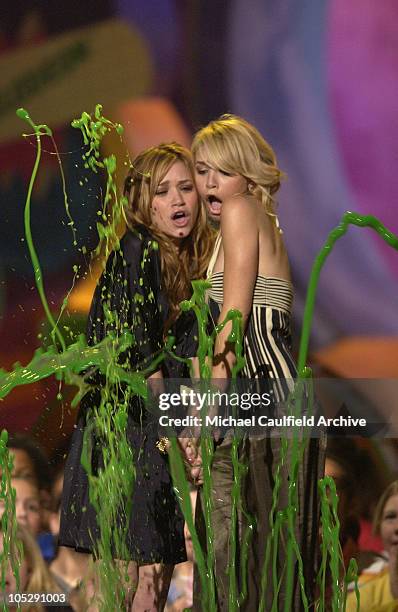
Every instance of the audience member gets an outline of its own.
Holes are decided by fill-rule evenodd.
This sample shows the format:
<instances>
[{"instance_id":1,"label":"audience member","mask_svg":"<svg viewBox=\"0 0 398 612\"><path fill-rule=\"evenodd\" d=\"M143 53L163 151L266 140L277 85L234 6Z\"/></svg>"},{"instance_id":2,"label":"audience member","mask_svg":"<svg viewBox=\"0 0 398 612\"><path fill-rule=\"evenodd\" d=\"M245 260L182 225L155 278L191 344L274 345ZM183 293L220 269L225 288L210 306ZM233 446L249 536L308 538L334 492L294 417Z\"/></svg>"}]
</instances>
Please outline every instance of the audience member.
<instances>
[{"instance_id":1,"label":"audience member","mask_svg":"<svg viewBox=\"0 0 398 612\"><path fill-rule=\"evenodd\" d=\"M360 597L359 612L368 612L379 611L384 608L394 610L394 605L398 608L398 481L394 481L383 493L376 508L374 519L374 531L376 535L380 536L385 550L384 559L380 559L376 565L374 564L362 573L358 582ZM351 593L347 599L346 612L353 612L357 610L356 593Z\"/></svg>"},{"instance_id":2,"label":"audience member","mask_svg":"<svg viewBox=\"0 0 398 612\"><path fill-rule=\"evenodd\" d=\"M48 459L37 440L26 434L15 434L9 436L8 445L9 450L14 462L12 474L17 478L21 478L28 479L35 483L39 491L41 510L41 517L42 523L40 531L37 538L44 558L48 561L52 559L54 555L54 550L52 538L48 533L48 511L50 510L51 498L50 494L51 478L51 471Z\"/></svg>"},{"instance_id":3,"label":"audience member","mask_svg":"<svg viewBox=\"0 0 398 612\"><path fill-rule=\"evenodd\" d=\"M373 558L383 550L383 544L380 538L372 532L372 523L374 511L377 501L386 485L385 474L381 473L372 457L369 449L360 448L355 438L330 437L328 441L325 469L325 474L333 477L339 497L338 513L341 524L341 542L345 559L349 560L350 556L355 556L359 566L360 570L369 565ZM371 481L372 487L368 486Z\"/></svg>"},{"instance_id":4,"label":"audience member","mask_svg":"<svg viewBox=\"0 0 398 612\"><path fill-rule=\"evenodd\" d=\"M40 491L44 490L49 492L51 481L51 472L48 460L44 452L41 448L38 442L31 437L25 434L17 434L9 436L7 445L14 461L13 476L23 478L29 478L35 481Z\"/></svg>"},{"instance_id":5,"label":"audience member","mask_svg":"<svg viewBox=\"0 0 398 612\"><path fill-rule=\"evenodd\" d=\"M39 548L33 537L27 528L20 524L17 528L16 541L13 542L11 548L6 556L2 554L2 558L7 560L7 565L5 569L5 585L4 594L9 597L17 594L48 594L52 595L59 592L43 559ZM28 603L22 607L25 612L43 612L46 610L51 610L66 611L73 609L66 605L62 605L62 599L61 597L59 605L48 607L45 603L39 602L32 604ZM13 612L22 609L17 605L13 605L13 602L9 600L8 610ZM4 554L3 545L3 537L0 529L0 552ZM15 567L18 567L19 579L19 584L17 584L16 571ZM21 542L22 550L17 546L17 542Z\"/></svg>"},{"instance_id":6,"label":"audience member","mask_svg":"<svg viewBox=\"0 0 398 612\"><path fill-rule=\"evenodd\" d=\"M16 493L15 502L16 518L19 524L27 528L34 537L37 537L42 529L42 512L39 489L33 480L27 478L11 477L11 484Z\"/></svg>"},{"instance_id":7,"label":"audience member","mask_svg":"<svg viewBox=\"0 0 398 612\"><path fill-rule=\"evenodd\" d=\"M35 538L41 530L42 521L41 514L41 508L38 488L33 480L25 478L19 478L11 477L11 485L15 492L15 512L18 523L24 526ZM4 500L0 498L0 516L2 516L4 509Z\"/></svg>"}]
</instances>

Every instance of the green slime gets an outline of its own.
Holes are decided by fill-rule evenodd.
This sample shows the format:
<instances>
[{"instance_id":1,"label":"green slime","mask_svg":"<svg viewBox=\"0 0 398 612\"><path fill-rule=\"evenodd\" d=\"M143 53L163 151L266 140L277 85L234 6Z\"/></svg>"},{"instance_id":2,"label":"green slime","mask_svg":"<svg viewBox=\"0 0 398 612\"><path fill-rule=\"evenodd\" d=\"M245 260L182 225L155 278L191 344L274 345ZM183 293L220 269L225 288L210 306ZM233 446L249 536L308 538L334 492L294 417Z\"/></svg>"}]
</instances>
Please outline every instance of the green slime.
<instances>
[{"instance_id":1,"label":"green slime","mask_svg":"<svg viewBox=\"0 0 398 612\"><path fill-rule=\"evenodd\" d=\"M102 116L102 105L97 104L95 108L94 117L84 111L79 119L72 120L71 126L81 130L83 137L84 144L90 148L83 154L84 167L96 173L102 170L106 170L106 190L102 210L97 213L103 223L97 221L97 230L99 238L99 243L93 255L98 255L101 251L102 244L105 243L105 255L107 256L112 248L118 248L117 227L124 218L124 209L128 199L123 196L119 200L115 180L115 176L117 164L115 154L101 159L100 148L102 140L106 134L114 130L121 137L124 130L121 124L116 124Z\"/></svg>"},{"instance_id":2,"label":"green slime","mask_svg":"<svg viewBox=\"0 0 398 612\"><path fill-rule=\"evenodd\" d=\"M16 113L34 129L37 143L37 153L25 205L25 230L37 287L45 314L50 324L54 346L45 352L39 348L28 366L16 364L10 373L0 369L0 398L4 398L16 386L30 383L54 374L67 383L79 387L73 403L77 404L90 387L81 372L94 367L106 376L106 385L101 395L95 426L107 442L103 446L103 466L95 476L91 470L89 440L87 435L82 460L90 482L90 500L97 512L101 536L96 553L100 559L101 610L112 609L116 602L122 607L128 584L127 570L114 563L114 558L127 559L122 516L127 517L132 510L129 504L123 507L125 500L130 499L135 476L133 451L126 442L125 431L129 399L132 394L147 398L146 378L171 351L172 339L147 370L138 372L127 372L118 362L119 355L135 342L133 336L125 330L109 335L94 347L88 346L83 336L67 348L58 325L66 300L56 323L49 309L45 294L40 265L33 243L30 226L31 196L41 157L41 136L53 137L51 131L46 125L35 125L23 108ZM285 568L286 594L285 612L289 610L294 578L294 558L297 562L304 610L310 607L305 595L302 562L294 530L297 507L297 473L306 443L295 434L292 440L282 439L282 460L276 468L270 520L271 533L265 544L265 558L262 570L262 594L259 610L266 610L265 592L269 565L272 559L274 599L271 610L278 610L278 593L284 576L278 576L276 568L278 546L284 524L288 531ZM193 518L185 470L175 437L171 438L170 466L176 493L191 534L202 587L202 600L206 610L216 610L213 537L211 517L211 462L214 450L212 438L204 432L200 438L204 474L203 494L207 544L206 558L200 545ZM112 155L101 161L99 149L103 136L113 128L120 135L124 129L101 116L101 105L96 106L94 118L85 113L71 125L82 130L84 142L90 149L83 155L85 167L107 172L107 184L103 207L99 214L105 225L98 223L99 243L96 254L104 241L106 254L119 246L115 228L124 216L125 198L118 199L115 183L116 158ZM325 610L325 586L329 559L332 588L332 609L336 612L344 608L346 584L355 577L356 569L354 560L349 565L343 590L340 585L340 558L333 551L339 550L339 524L336 511L338 500L332 479L322 479L320 483L322 538L322 559L318 577L320 596L317 609ZM336 241L346 233L349 224L371 227L393 248L398 249L398 238L375 217L348 212L343 215L340 225L333 229L313 265L307 295L300 346L298 368L301 379L309 378L311 373L306 363L315 298L320 272ZM193 298L181 305L182 309L193 308L199 323L199 345L198 354L201 378L210 384L211 372L206 359L212 356L215 336L229 320L233 322L229 340L235 343L237 359L232 375L233 379L245 364L242 354L242 326L240 313L232 310L211 336L206 333L208 310L204 295L209 283L196 281L193 285ZM246 596L247 589L245 571L253 524L248 520L248 529L244 535L240 562L242 591L238 593L236 577L236 549L235 528L238 508L241 502L241 482L246 468L238 460L239 439L234 437L231 456L234 473L234 484L232 493L231 554L229 569L229 610L238 610ZM0 440L0 459L3 466L1 493L7 507L2 520L4 543L1 557L2 585L4 590L4 565L15 537L15 495L10 484L11 467L6 448L6 432L2 432ZM292 477L289 484L289 503L286 509L277 511L281 481L280 470L290 456ZM70 216L62 167L58 156L62 176L66 207L76 244L73 221ZM295 410L300 410L304 392L297 382ZM113 391L123 385L124 400L120 402L120 393L115 397ZM18 580L18 563L13 570ZM109 500L105 507L100 503L104 499ZM112 213L107 212L110 203ZM107 313L111 319L115 313Z\"/></svg>"},{"instance_id":3,"label":"green slime","mask_svg":"<svg viewBox=\"0 0 398 612\"><path fill-rule=\"evenodd\" d=\"M22 544L17 537L17 523L15 517L15 509L16 493L11 484L11 477L13 465L13 459L10 455L7 446L8 436L7 431L3 430L0 435L0 466L1 470L0 481L0 502L4 509L3 514L0 520L0 537L2 541L2 550L0 554L0 580L1 592L4 593L6 584L6 573L8 569L8 565L10 562L12 572L16 580L16 587L18 592L20 589L20 577L19 570L23 557L23 551ZM8 610L7 604L3 601L1 609Z\"/></svg>"},{"instance_id":4,"label":"green slime","mask_svg":"<svg viewBox=\"0 0 398 612\"><path fill-rule=\"evenodd\" d=\"M347 211L343 215L339 225L330 232L324 245L315 259L312 269L308 286L305 306L299 352L298 363L299 374L304 377L311 374L306 368L306 364L311 326L316 294L321 270L327 258L330 254L336 242L347 232L349 225L355 225L361 227L368 227L376 231L387 244L398 251L398 236L393 233L373 215L363 215L353 212Z\"/></svg>"},{"instance_id":5,"label":"green slime","mask_svg":"<svg viewBox=\"0 0 398 612\"><path fill-rule=\"evenodd\" d=\"M205 381L207 388L211 388L211 369L208 365L212 357L215 339L229 321L233 324L227 340L235 345L236 361L232 370L232 381L246 364L243 355L243 333L242 314L236 310L230 310L223 322L217 325L211 335L207 335L207 327L210 311L205 299L206 290L211 286L209 282L203 281L193 281L193 295L190 301L183 302L181 306L182 310L193 310L198 321L199 339L198 355L200 376L201 380ZM205 577L202 562L202 550L195 548L195 557L201 578L202 594L202 602L204 609L213 611L217 609L214 568L215 561L214 546L214 537L212 525L212 489L211 466L214 449L213 439L203 428L200 436L201 454L203 465L203 506L206 530L207 565ZM243 581L243 595L238 595L236 578L237 544L235 535L238 517L237 512L241 504L241 483L242 477L246 471L246 467L240 463L238 456L239 438L235 435L232 441L231 454L234 478L232 493L231 520L231 553L227 570L229 577L229 591L228 598L230 611L238 609L240 601L244 600L246 587L246 574L245 569L247 562L249 539L248 535L244 537L241 570ZM205 406L202 415L203 423L211 406ZM180 475L174 474L172 478L176 479ZM173 451L178 452L176 446ZM197 539L195 529L195 540Z\"/></svg>"}]
</instances>

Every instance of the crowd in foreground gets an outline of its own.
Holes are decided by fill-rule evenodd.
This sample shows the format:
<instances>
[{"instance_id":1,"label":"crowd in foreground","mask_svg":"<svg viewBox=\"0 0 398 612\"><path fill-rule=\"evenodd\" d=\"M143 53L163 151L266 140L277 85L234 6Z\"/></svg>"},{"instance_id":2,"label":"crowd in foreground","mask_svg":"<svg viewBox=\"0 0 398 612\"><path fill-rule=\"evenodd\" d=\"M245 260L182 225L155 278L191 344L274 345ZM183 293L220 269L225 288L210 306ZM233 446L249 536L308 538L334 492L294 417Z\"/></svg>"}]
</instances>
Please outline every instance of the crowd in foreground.
<instances>
[{"instance_id":1,"label":"crowd in foreground","mask_svg":"<svg viewBox=\"0 0 398 612\"><path fill-rule=\"evenodd\" d=\"M333 479L339 496L338 513L340 524L340 541L343 559L341 566L341 589L344 589L344 574L352 558L358 563L358 581L349 583L346 610L350 612L357 610L356 586L360 597L359 610L365 612L391 612L398 609L398 481L392 481L377 498L378 493L385 482L385 475L379 472L371 451L362 448L359 440L331 438L327 450L325 474ZM21 593L47 593L59 603L52 606L47 609L85 611L97 610L93 602L95 593L93 565L89 556L57 545L60 507L63 483L63 464L50 471L48 460L37 442L25 435L10 436L9 449L13 464L11 484L15 492L15 509L17 524L16 537L22 546L22 561L19 568L19 587L10 561L6 569L4 594ZM194 556L191 536L186 525L184 530L187 561L176 566L171 580L165 612L176 612L192 608ZM43 600L42 604L26 605L24 609L45 610L47 605ZM363 473L364 468L375 486L367 488ZM194 509L197 494L192 488L191 502ZM9 605L10 610L18 608ZM4 553L2 536L1 546Z\"/></svg>"}]
</instances>

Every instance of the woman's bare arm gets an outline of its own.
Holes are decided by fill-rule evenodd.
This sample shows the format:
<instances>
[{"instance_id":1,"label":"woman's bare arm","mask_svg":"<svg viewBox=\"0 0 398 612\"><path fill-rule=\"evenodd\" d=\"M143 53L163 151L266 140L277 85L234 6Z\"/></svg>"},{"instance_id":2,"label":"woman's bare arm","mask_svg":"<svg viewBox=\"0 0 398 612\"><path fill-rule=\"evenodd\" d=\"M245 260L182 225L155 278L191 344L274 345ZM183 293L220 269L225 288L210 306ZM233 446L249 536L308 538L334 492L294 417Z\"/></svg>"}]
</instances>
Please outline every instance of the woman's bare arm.
<instances>
[{"instance_id":1,"label":"woman's bare arm","mask_svg":"<svg viewBox=\"0 0 398 612\"><path fill-rule=\"evenodd\" d=\"M218 321L220 324L226 317L230 309L238 309L242 314L244 331L251 311L254 288L258 272L259 242L256 202L248 200L243 196L234 198L224 203L221 218L221 231L224 254L224 293L223 304ZM213 379L225 379L231 377L231 372L236 360L234 344L228 343L228 337L232 329L232 323L228 322L218 336L215 343L213 367L212 373Z\"/></svg>"},{"instance_id":2,"label":"woman's bare arm","mask_svg":"<svg viewBox=\"0 0 398 612\"><path fill-rule=\"evenodd\" d=\"M252 307L253 293L258 271L259 243L256 203L249 201L243 197L236 197L224 203L221 218L221 232L224 255L223 296L223 306L219 316L218 323L222 323L231 309L239 310L242 314L244 332ZM234 344L228 343L228 337L232 329L232 323L228 322L218 335L215 342L212 372L212 380L221 390L226 387L236 361L235 348ZM191 477L196 485L202 485L203 477L200 450L197 440L192 446L194 451L188 458L192 466ZM210 413L217 410L215 406L210 408Z\"/></svg>"}]
</instances>

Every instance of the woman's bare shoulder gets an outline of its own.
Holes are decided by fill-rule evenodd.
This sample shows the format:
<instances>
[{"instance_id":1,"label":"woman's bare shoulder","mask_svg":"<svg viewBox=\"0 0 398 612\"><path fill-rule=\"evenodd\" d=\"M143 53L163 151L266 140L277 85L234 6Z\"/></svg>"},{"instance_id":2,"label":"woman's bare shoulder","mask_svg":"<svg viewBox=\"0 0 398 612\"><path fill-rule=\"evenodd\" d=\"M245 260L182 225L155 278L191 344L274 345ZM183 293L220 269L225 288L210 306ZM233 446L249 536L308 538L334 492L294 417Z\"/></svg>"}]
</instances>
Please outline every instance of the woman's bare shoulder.
<instances>
[{"instance_id":1,"label":"woman's bare shoulder","mask_svg":"<svg viewBox=\"0 0 398 612\"><path fill-rule=\"evenodd\" d=\"M241 244L245 250L248 244L257 245L259 233L258 223L258 219L256 207L256 203L249 200L243 196L236 196L224 202L221 215L221 235L225 252L228 246L228 252L232 249L236 251Z\"/></svg>"},{"instance_id":2,"label":"woman's bare shoulder","mask_svg":"<svg viewBox=\"0 0 398 612\"><path fill-rule=\"evenodd\" d=\"M221 221L222 225L226 223L248 223L253 224L253 222L257 217L257 203L255 199L251 197L247 197L244 195L237 195L229 198L223 202L221 217Z\"/></svg>"}]
</instances>

